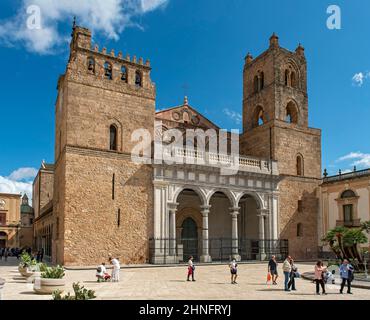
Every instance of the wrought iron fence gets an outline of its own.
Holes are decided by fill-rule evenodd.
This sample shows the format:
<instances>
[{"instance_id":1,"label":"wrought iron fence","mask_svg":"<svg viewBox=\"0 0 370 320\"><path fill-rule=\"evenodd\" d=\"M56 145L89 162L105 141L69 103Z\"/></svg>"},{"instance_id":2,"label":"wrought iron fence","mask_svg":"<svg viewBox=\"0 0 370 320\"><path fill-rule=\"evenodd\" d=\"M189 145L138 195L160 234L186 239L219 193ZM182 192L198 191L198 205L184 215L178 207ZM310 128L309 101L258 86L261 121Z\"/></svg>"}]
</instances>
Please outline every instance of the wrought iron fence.
<instances>
[{"instance_id":1,"label":"wrought iron fence","mask_svg":"<svg viewBox=\"0 0 370 320\"><path fill-rule=\"evenodd\" d=\"M150 262L154 264L169 264L186 262L190 256L193 256L195 261L199 261L202 253L202 240L194 238L190 239L180 239L158 238L149 240ZM283 260L288 255L289 249L288 240L263 240L245 239L238 239L238 246L237 251L240 256L242 261L249 261L264 260L275 255L278 260ZM209 254L214 262L225 262L230 261L234 251L233 238L212 238L208 240L209 246Z\"/></svg>"}]
</instances>

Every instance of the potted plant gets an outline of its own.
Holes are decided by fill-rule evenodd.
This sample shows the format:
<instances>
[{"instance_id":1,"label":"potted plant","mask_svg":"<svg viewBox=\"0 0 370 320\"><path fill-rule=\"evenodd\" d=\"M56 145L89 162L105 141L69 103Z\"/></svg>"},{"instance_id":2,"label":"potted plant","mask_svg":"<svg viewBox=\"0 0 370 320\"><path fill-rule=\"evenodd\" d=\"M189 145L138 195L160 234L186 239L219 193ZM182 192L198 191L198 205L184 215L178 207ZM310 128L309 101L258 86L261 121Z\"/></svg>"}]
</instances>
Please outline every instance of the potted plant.
<instances>
[{"instance_id":1,"label":"potted plant","mask_svg":"<svg viewBox=\"0 0 370 320\"><path fill-rule=\"evenodd\" d=\"M64 295L61 294L63 293L59 290L53 292L53 300L89 300L94 299L96 298L95 293L95 291L86 289L85 290L84 286L80 286L79 283L73 283L73 287L74 293L73 297L68 291L68 294Z\"/></svg>"},{"instance_id":2,"label":"potted plant","mask_svg":"<svg viewBox=\"0 0 370 320\"><path fill-rule=\"evenodd\" d=\"M21 255L20 258L21 260L18 267L18 271L19 271L21 275L27 278L33 275L33 269L36 267L37 263L36 261L31 255L24 251Z\"/></svg>"},{"instance_id":3,"label":"potted plant","mask_svg":"<svg viewBox=\"0 0 370 320\"><path fill-rule=\"evenodd\" d=\"M44 271L40 273L42 274L40 278L35 279L34 286L34 291L39 294L51 294L55 291L63 292L65 287L65 282L64 275L65 277L65 272L64 268L59 265L55 267L44 267Z\"/></svg>"}]
</instances>

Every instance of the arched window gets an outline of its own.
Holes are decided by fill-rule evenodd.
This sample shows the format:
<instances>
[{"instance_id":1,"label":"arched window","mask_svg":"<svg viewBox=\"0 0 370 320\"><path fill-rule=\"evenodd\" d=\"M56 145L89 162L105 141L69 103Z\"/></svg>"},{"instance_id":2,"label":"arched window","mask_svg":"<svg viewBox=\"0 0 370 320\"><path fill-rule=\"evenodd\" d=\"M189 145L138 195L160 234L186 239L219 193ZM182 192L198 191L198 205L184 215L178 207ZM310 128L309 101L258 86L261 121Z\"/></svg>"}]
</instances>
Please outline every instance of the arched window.
<instances>
[{"instance_id":1,"label":"arched window","mask_svg":"<svg viewBox=\"0 0 370 320\"><path fill-rule=\"evenodd\" d=\"M142 87L142 75L140 71L136 71L135 76L135 85L139 87Z\"/></svg>"},{"instance_id":2,"label":"arched window","mask_svg":"<svg viewBox=\"0 0 370 320\"><path fill-rule=\"evenodd\" d=\"M95 61L93 57L89 57L88 59L87 66L89 72L91 73L95 73Z\"/></svg>"},{"instance_id":3,"label":"arched window","mask_svg":"<svg viewBox=\"0 0 370 320\"><path fill-rule=\"evenodd\" d=\"M356 196L355 192L351 190L347 190L343 192L341 196L342 199L351 198L355 198Z\"/></svg>"},{"instance_id":4,"label":"arched window","mask_svg":"<svg viewBox=\"0 0 370 320\"><path fill-rule=\"evenodd\" d=\"M291 72L291 87L295 88L297 85L296 77L296 73L295 72Z\"/></svg>"},{"instance_id":5,"label":"arched window","mask_svg":"<svg viewBox=\"0 0 370 320\"><path fill-rule=\"evenodd\" d=\"M127 82L128 78L127 68L124 66L122 66L121 69L121 80L125 82Z\"/></svg>"},{"instance_id":6,"label":"arched window","mask_svg":"<svg viewBox=\"0 0 370 320\"><path fill-rule=\"evenodd\" d=\"M302 223L298 223L297 226L297 237L302 237L303 235L303 227Z\"/></svg>"},{"instance_id":7,"label":"arched window","mask_svg":"<svg viewBox=\"0 0 370 320\"><path fill-rule=\"evenodd\" d=\"M105 62L104 67L105 72L104 74L106 79L112 80L113 78L112 72L113 72L112 66L109 62Z\"/></svg>"},{"instance_id":8,"label":"arched window","mask_svg":"<svg viewBox=\"0 0 370 320\"><path fill-rule=\"evenodd\" d=\"M257 106L254 112L253 123L253 127L257 127L263 125L265 122L265 118L264 111L262 107L263 106Z\"/></svg>"},{"instance_id":9,"label":"arched window","mask_svg":"<svg viewBox=\"0 0 370 320\"><path fill-rule=\"evenodd\" d=\"M264 72L261 72L260 75L260 79L259 77L260 83L259 90L263 90L264 86Z\"/></svg>"},{"instance_id":10,"label":"arched window","mask_svg":"<svg viewBox=\"0 0 370 320\"><path fill-rule=\"evenodd\" d=\"M298 156L297 154L296 162L296 166L297 176L304 176L304 161L303 156L299 154Z\"/></svg>"},{"instance_id":11,"label":"arched window","mask_svg":"<svg viewBox=\"0 0 370 320\"><path fill-rule=\"evenodd\" d=\"M110 150L113 151L117 151L117 127L115 125L111 125L110 128Z\"/></svg>"},{"instance_id":12,"label":"arched window","mask_svg":"<svg viewBox=\"0 0 370 320\"><path fill-rule=\"evenodd\" d=\"M289 70L285 70L285 86L289 86L290 82L289 84L289 77L290 79L289 74L290 73Z\"/></svg>"},{"instance_id":13,"label":"arched window","mask_svg":"<svg viewBox=\"0 0 370 320\"><path fill-rule=\"evenodd\" d=\"M254 93L257 93L259 89L259 83L258 76L255 76L254 79Z\"/></svg>"},{"instance_id":14,"label":"arched window","mask_svg":"<svg viewBox=\"0 0 370 320\"><path fill-rule=\"evenodd\" d=\"M292 102L289 102L286 108L286 116L285 121L289 123L299 124L298 123L298 111L296 106L294 102L290 101Z\"/></svg>"}]
</instances>

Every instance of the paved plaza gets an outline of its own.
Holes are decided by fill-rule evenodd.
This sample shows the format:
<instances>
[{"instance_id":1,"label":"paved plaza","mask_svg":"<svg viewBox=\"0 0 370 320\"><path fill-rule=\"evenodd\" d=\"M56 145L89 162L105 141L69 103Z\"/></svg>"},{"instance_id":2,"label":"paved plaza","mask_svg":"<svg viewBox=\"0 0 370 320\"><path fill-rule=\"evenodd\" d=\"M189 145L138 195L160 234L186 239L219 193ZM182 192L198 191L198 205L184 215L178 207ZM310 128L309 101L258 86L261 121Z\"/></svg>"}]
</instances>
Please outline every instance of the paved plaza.
<instances>
[{"instance_id":1,"label":"paved plaza","mask_svg":"<svg viewBox=\"0 0 370 320\"><path fill-rule=\"evenodd\" d=\"M196 271L196 282L186 282L186 266L176 267L122 268L121 273L121 281L117 283L97 283L95 277L95 270L66 270L67 291L72 291L72 282L79 282L89 289L96 290L97 300L214 300L290 300L294 299L305 300L366 300L370 299L370 290L353 288L354 295L338 295L339 288L336 284L327 287L328 296L315 296L315 286L311 281L298 279L296 283L297 291L293 292L284 292L282 276L278 279L278 286L266 285L266 276L267 268L266 264L240 264L238 284L234 285L230 284L228 265L219 265L197 266ZM26 283L25 279L20 276L17 270L16 261L12 258L6 264L0 260L0 278L7 280L2 293L2 300L50 300L51 296L34 294L32 284ZM313 264L297 264L301 273L313 271ZM281 267L280 263L279 272Z\"/></svg>"}]
</instances>

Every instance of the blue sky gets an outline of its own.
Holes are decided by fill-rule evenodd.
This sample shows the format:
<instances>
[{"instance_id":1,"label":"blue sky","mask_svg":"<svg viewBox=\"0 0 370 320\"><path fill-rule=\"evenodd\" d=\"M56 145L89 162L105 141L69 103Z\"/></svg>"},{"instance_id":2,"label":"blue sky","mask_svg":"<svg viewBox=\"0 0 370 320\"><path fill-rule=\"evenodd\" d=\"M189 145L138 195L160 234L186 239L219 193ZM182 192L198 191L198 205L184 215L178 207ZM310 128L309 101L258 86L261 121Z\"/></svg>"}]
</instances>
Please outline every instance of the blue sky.
<instances>
[{"instance_id":1,"label":"blue sky","mask_svg":"<svg viewBox=\"0 0 370 320\"><path fill-rule=\"evenodd\" d=\"M0 59L2 63L1 91L0 162L0 191L30 191L29 182L33 177L42 160L53 163L54 125L54 108L57 79L64 71L68 55L68 45L73 15L77 15L78 23L94 29L94 40L102 47L149 58L153 67L152 78L157 86L157 110L182 103L185 91L189 98L189 103L210 119L225 129L241 128L240 117L242 106L242 72L245 54L249 51L256 56L268 47L268 39L274 31L280 36L280 45L293 51L300 41L305 48L308 65L309 114L310 126L323 129L323 165L332 175L340 169L349 169L356 163L358 168L370 167L369 123L370 115L370 44L369 40L370 22L370 2L366 0L338 1L315 0L311 1L278 0L253 1L243 0L81 0L77 2L69 0L2 0L0 6ZM40 4L43 30L38 32L21 29L25 19L25 9L32 4ZM327 9L332 3L341 7L342 25L341 30L329 30L326 25Z\"/></svg>"}]
</instances>

